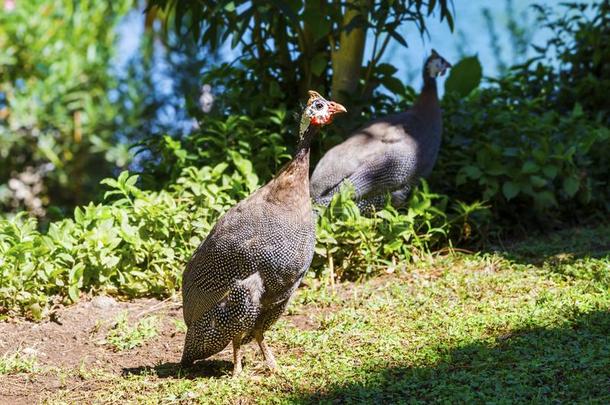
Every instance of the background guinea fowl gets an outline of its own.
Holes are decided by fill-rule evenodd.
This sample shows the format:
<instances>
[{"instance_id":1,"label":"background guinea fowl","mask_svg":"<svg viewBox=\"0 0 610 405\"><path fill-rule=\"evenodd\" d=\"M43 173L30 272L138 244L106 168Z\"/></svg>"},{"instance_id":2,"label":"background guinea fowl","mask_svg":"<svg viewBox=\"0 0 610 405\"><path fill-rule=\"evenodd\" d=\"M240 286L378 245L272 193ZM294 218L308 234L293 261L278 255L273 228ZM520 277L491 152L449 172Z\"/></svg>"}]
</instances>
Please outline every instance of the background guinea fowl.
<instances>
[{"instance_id":1,"label":"background guinea fowl","mask_svg":"<svg viewBox=\"0 0 610 405\"><path fill-rule=\"evenodd\" d=\"M275 369L275 361L271 351L264 341L263 334L280 316L310 265L314 253L315 229L309 190L309 166L310 142L321 126L329 124L335 114L346 111L343 106L325 99L311 90L310 97L301 118L298 147L295 156L274 179L228 211L216 224L204 242L200 245L187 265L183 278L183 313L187 329L182 364L187 366L197 359L204 359L224 349L229 342L233 342L234 376L241 371L241 344L255 338L269 367Z\"/></svg>"},{"instance_id":2,"label":"background guinea fowl","mask_svg":"<svg viewBox=\"0 0 610 405\"><path fill-rule=\"evenodd\" d=\"M391 192L393 204L399 205L406 201L411 187L418 178L427 176L435 164L440 145L442 128L442 117L437 92L436 77L443 74L452 66L434 50L424 63L423 72L424 85L420 94L412 108L404 112L377 119L355 132L345 141L329 150L318 163L311 177L311 196L317 204L328 205L345 181L351 182L355 189L355 200L361 209L382 208L386 192Z\"/></svg>"}]
</instances>

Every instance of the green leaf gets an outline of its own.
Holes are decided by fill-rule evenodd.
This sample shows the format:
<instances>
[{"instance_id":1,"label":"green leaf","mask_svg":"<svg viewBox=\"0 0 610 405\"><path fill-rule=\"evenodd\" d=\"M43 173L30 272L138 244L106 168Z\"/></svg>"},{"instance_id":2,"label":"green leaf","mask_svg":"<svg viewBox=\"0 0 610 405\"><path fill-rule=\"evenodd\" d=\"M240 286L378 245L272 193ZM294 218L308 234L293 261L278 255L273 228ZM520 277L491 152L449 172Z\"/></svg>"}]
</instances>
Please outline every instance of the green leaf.
<instances>
[{"instance_id":1,"label":"green leaf","mask_svg":"<svg viewBox=\"0 0 610 405\"><path fill-rule=\"evenodd\" d=\"M558 170L557 166L549 165L545 165L542 170L545 176L552 180L553 179L557 176Z\"/></svg>"},{"instance_id":2,"label":"green leaf","mask_svg":"<svg viewBox=\"0 0 610 405\"><path fill-rule=\"evenodd\" d=\"M525 174L529 174L536 173L538 172L540 168L535 162L531 161L526 161L523 165L521 169L521 172Z\"/></svg>"},{"instance_id":3,"label":"green leaf","mask_svg":"<svg viewBox=\"0 0 610 405\"><path fill-rule=\"evenodd\" d=\"M583 110L581 104L577 102L575 104L571 114L572 116L572 118L576 118L580 117L584 115Z\"/></svg>"},{"instance_id":4,"label":"green leaf","mask_svg":"<svg viewBox=\"0 0 610 405\"><path fill-rule=\"evenodd\" d=\"M125 170L120 173L117 179L117 182L122 185L125 184L125 183L129 177L129 172Z\"/></svg>"},{"instance_id":5,"label":"green leaf","mask_svg":"<svg viewBox=\"0 0 610 405\"><path fill-rule=\"evenodd\" d=\"M481 177L482 173L478 166L469 165L464 167L461 170L470 178L475 180Z\"/></svg>"},{"instance_id":6,"label":"green leaf","mask_svg":"<svg viewBox=\"0 0 610 405\"><path fill-rule=\"evenodd\" d=\"M398 79L394 77L387 77L383 79L381 83L389 90L395 94L403 94L404 92L404 84Z\"/></svg>"},{"instance_id":7,"label":"green leaf","mask_svg":"<svg viewBox=\"0 0 610 405\"><path fill-rule=\"evenodd\" d=\"M388 32L391 37L393 38L403 46L406 47L408 47L408 45L406 41L403 36L394 30L392 30Z\"/></svg>"},{"instance_id":8,"label":"green leaf","mask_svg":"<svg viewBox=\"0 0 610 405\"><path fill-rule=\"evenodd\" d=\"M563 182L563 190L569 197L573 197L576 193L580 187L580 183L579 179L573 176L572 176L565 178Z\"/></svg>"},{"instance_id":9,"label":"green leaf","mask_svg":"<svg viewBox=\"0 0 610 405\"><path fill-rule=\"evenodd\" d=\"M226 169L229 165L225 162L221 162L214 167L212 171L212 176L215 178L221 175Z\"/></svg>"},{"instance_id":10,"label":"green leaf","mask_svg":"<svg viewBox=\"0 0 610 405\"><path fill-rule=\"evenodd\" d=\"M76 302L78 300L80 291L78 286L76 285L71 285L68 290L68 294L72 302Z\"/></svg>"},{"instance_id":11,"label":"green leaf","mask_svg":"<svg viewBox=\"0 0 610 405\"><path fill-rule=\"evenodd\" d=\"M517 183L510 181L508 181L503 184L502 189L503 194L507 200L510 200L518 195L520 191L520 187Z\"/></svg>"},{"instance_id":12,"label":"green leaf","mask_svg":"<svg viewBox=\"0 0 610 405\"><path fill-rule=\"evenodd\" d=\"M450 93L455 93L461 97L465 97L478 87L482 78L482 67L476 55L471 57L467 57L463 59L451 68L449 76L445 84L445 92Z\"/></svg>"},{"instance_id":13,"label":"green leaf","mask_svg":"<svg viewBox=\"0 0 610 405\"><path fill-rule=\"evenodd\" d=\"M125 183L126 185L130 187L130 188L134 186L137 181L139 176L137 175L132 175L134 176L129 176Z\"/></svg>"},{"instance_id":14,"label":"green leaf","mask_svg":"<svg viewBox=\"0 0 610 405\"><path fill-rule=\"evenodd\" d=\"M229 12L232 12L236 10L235 3L233 1L229 1L224 7L225 10Z\"/></svg>"},{"instance_id":15,"label":"green leaf","mask_svg":"<svg viewBox=\"0 0 610 405\"><path fill-rule=\"evenodd\" d=\"M314 57L311 62L311 69L312 73L316 76L321 76L324 71L327 65L327 60L324 53L319 53L314 56Z\"/></svg>"},{"instance_id":16,"label":"green leaf","mask_svg":"<svg viewBox=\"0 0 610 405\"><path fill-rule=\"evenodd\" d=\"M534 175L533 174L530 178L530 181L533 186L537 188L540 188L545 186L547 182L547 180L540 176Z\"/></svg>"},{"instance_id":17,"label":"green leaf","mask_svg":"<svg viewBox=\"0 0 610 405\"><path fill-rule=\"evenodd\" d=\"M101 184L107 185L111 188L119 188L119 183L117 183L117 181L111 178L107 178L100 181Z\"/></svg>"},{"instance_id":18,"label":"green leaf","mask_svg":"<svg viewBox=\"0 0 610 405\"><path fill-rule=\"evenodd\" d=\"M31 314L34 319L38 320L42 319L42 314L43 312L41 307L39 303L35 303L31 305L29 309Z\"/></svg>"},{"instance_id":19,"label":"green leaf","mask_svg":"<svg viewBox=\"0 0 610 405\"><path fill-rule=\"evenodd\" d=\"M80 207L76 207L74 211L74 219L76 223L81 224L83 223L84 215L84 214L81 208Z\"/></svg>"},{"instance_id":20,"label":"green leaf","mask_svg":"<svg viewBox=\"0 0 610 405\"><path fill-rule=\"evenodd\" d=\"M397 68L394 66L387 63L382 63L378 65L377 65L375 69L380 75L388 76L392 76L393 74L397 72Z\"/></svg>"},{"instance_id":21,"label":"green leaf","mask_svg":"<svg viewBox=\"0 0 610 405\"><path fill-rule=\"evenodd\" d=\"M507 147L502 151L502 155L504 156L511 157L515 157L519 155L519 148L513 147Z\"/></svg>"},{"instance_id":22,"label":"green leaf","mask_svg":"<svg viewBox=\"0 0 610 405\"><path fill-rule=\"evenodd\" d=\"M310 29L313 34L313 41L316 42L321 39L327 36L331 32L332 24L328 17L322 13L320 9L316 8L308 8L303 15L304 20L308 29Z\"/></svg>"}]
</instances>

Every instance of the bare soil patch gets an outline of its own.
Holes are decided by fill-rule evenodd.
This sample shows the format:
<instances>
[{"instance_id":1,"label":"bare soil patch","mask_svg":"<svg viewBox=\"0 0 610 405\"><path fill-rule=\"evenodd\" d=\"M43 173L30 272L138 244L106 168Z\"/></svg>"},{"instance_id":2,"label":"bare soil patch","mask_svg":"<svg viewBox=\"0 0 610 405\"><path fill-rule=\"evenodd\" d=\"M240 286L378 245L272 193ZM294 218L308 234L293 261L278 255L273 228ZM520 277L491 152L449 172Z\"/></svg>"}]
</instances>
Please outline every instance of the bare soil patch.
<instances>
[{"instance_id":1,"label":"bare soil patch","mask_svg":"<svg viewBox=\"0 0 610 405\"><path fill-rule=\"evenodd\" d=\"M83 300L72 306L59 309L53 319L39 323L22 320L0 323L0 356L17 352L35 356L39 366L50 366L62 368L87 367L93 366L110 371L119 371L124 367L136 364L144 365L179 359L182 347L183 333L177 330L174 320L181 320L181 309L178 302L170 300L162 301L151 299L141 299L128 302L118 302L111 298L97 298ZM129 350L116 352L103 341L122 312L127 312L130 323L134 323L144 317L153 315L158 318L158 336L148 341L145 345Z\"/></svg>"},{"instance_id":2,"label":"bare soil patch","mask_svg":"<svg viewBox=\"0 0 610 405\"><path fill-rule=\"evenodd\" d=\"M20 373L0 375L0 404L30 404L39 401L60 390L79 391L94 391L104 384L103 378L94 383L80 374L92 370L117 376L149 373L160 378L168 377L193 378L204 376L219 376L230 373L232 367L230 346L203 364L196 364L194 368L186 373L179 366L185 333L178 325L182 320L182 308L178 297L162 301L154 299L139 299L126 302L116 301L113 297L86 297L74 305L61 308L48 320L38 323L20 319L14 319L0 323L0 357L18 353L22 356L34 357L36 361L36 371L31 373ZM117 351L104 340L114 326L118 317L126 311L131 326L146 317L153 316L157 318L157 336L146 341L142 345L129 350ZM283 318L299 329L314 329L318 327L318 314L325 309L320 309L286 316Z\"/></svg>"},{"instance_id":3,"label":"bare soil patch","mask_svg":"<svg viewBox=\"0 0 610 405\"><path fill-rule=\"evenodd\" d=\"M0 403L31 403L51 392L64 389L95 389L89 381L85 384L76 377L73 371L93 369L106 371L112 373L122 373L126 367L153 367L164 362L177 362L180 358L184 335L177 329L175 320L181 320L181 307L176 300L161 301L153 299L140 299L128 302L120 302L108 297L84 298L73 306L60 308L50 320L38 323L17 319L0 323L0 357L18 353L22 356L35 357L37 372L0 375ZM117 352L109 345L104 342L109 330L115 325L117 317L123 312L127 312L130 325L147 316L154 316L158 319L157 326L158 335L137 348Z\"/></svg>"}]
</instances>

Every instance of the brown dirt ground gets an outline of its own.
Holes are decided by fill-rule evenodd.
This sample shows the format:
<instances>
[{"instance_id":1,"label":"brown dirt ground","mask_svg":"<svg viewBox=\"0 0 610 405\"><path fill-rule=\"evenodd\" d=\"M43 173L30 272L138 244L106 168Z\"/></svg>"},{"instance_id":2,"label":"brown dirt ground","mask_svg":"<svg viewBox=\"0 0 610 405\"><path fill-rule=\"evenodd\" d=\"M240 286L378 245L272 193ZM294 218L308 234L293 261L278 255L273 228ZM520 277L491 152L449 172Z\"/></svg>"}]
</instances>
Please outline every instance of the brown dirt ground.
<instances>
[{"instance_id":1,"label":"brown dirt ground","mask_svg":"<svg viewBox=\"0 0 610 405\"><path fill-rule=\"evenodd\" d=\"M36 357L36 372L0 375L0 404L31 404L43 401L59 391L69 391L71 398L83 398L83 402L87 402L88 394L99 390L124 375L149 373L159 377L195 378L205 376L222 376L232 371L232 355L230 346L210 359L185 371L179 367L185 333L178 328L176 322L182 320L182 310L179 296L160 301L156 299L139 299L123 302L107 297L82 297L79 302L71 306L58 308L49 319L39 323L16 318L0 323L0 358L18 353ZM130 327L139 320L149 316L157 317L157 336L148 340L140 347L117 352L103 341L122 312L127 312ZM338 301L348 302L385 288L390 284L416 277L435 278L439 275L429 270L421 274L415 271L408 275L388 274L368 280L366 291L361 283L343 282L330 287ZM324 317L336 311L341 304L336 301L332 303L308 303L306 307L295 305L281 319L301 330L314 330L320 328ZM97 373L95 378L87 378L87 373ZM253 346L245 351L259 352ZM100 300L104 300L107 306L100 305Z\"/></svg>"},{"instance_id":2,"label":"brown dirt ground","mask_svg":"<svg viewBox=\"0 0 610 405\"><path fill-rule=\"evenodd\" d=\"M38 323L20 319L14 319L0 323L0 357L19 353L35 357L37 372L0 375L0 404L31 404L43 400L59 390L82 391L95 391L96 387L92 384L91 379L79 378L80 373L90 370L101 371L117 376L133 373L153 372L159 376L177 375L184 337L184 333L177 328L176 321L182 320L181 306L177 297L161 301L153 299L139 299L127 302L109 300L111 307L101 308L96 303L99 298L88 297L71 306L60 308L51 319ZM133 326L135 322L148 316L155 316L158 320L158 335L133 349L116 352L103 341L108 332L113 326L117 317L124 311L128 312L129 325ZM186 378L208 375L220 375L230 372L232 366L230 349L226 348L203 366L188 374ZM307 311L306 314L285 315L284 319L303 330L317 328L316 311ZM103 379L96 384L104 384Z\"/></svg>"}]
</instances>

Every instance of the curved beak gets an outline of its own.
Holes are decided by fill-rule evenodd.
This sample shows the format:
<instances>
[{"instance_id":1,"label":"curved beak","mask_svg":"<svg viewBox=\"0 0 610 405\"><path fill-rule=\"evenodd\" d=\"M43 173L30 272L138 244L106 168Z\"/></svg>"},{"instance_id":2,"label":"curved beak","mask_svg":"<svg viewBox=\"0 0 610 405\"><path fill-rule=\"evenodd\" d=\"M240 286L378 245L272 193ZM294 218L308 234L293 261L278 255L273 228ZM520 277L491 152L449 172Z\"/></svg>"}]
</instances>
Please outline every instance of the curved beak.
<instances>
[{"instance_id":1,"label":"curved beak","mask_svg":"<svg viewBox=\"0 0 610 405\"><path fill-rule=\"evenodd\" d=\"M331 101L329 107L329 111L333 114L343 113L347 112L347 109L342 105L338 103Z\"/></svg>"}]
</instances>

